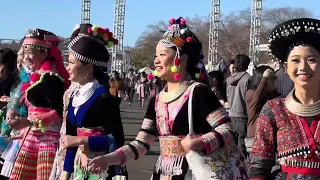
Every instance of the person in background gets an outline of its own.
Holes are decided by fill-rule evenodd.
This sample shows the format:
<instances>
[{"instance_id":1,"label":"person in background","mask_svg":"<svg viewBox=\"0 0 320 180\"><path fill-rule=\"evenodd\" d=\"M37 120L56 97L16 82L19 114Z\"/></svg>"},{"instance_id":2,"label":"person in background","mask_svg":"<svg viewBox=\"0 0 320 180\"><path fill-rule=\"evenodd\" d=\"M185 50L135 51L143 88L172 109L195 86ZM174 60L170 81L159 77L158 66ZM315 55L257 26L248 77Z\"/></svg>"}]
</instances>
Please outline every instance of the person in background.
<instances>
[{"instance_id":1,"label":"person in background","mask_svg":"<svg viewBox=\"0 0 320 180\"><path fill-rule=\"evenodd\" d=\"M27 117L27 109L25 105L19 102L23 93L20 89L23 84L28 81L29 74L27 74L22 66L24 56L22 47L17 54L17 72L20 74L11 92L10 101L7 106L6 120L12 119L16 116ZM3 168L1 170L1 175L5 177L9 178L20 146L20 141L23 137L25 130L23 131L12 129L6 124L6 121L3 121L1 127L1 137L10 137L6 148L0 157L4 160ZM15 61L11 61L12 64Z\"/></svg>"},{"instance_id":2,"label":"person in background","mask_svg":"<svg viewBox=\"0 0 320 180\"><path fill-rule=\"evenodd\" d=\"M125 92L124 91L124 85L123 81L120 77L119 73L117 71L113 71L111 75L111 77L109 81L110 88L109 90L112 95L116 97L119 97L120 98L121 93Z\"/></svg>"},{"instance_id":3,"label":"person in background","mask_svg":"<svg viewBox=\"0 0 320 180\"><path fill-rule=\"evenodd\" d=\"M146 76L147 76L145 72L141 72L140 75L140 77L137 83L137 93L139 94L140 106L143 107L144 107L144 103L145 99L147 96L147 85L148 81Z\"/></svg>"},{"instance_id":4,"label":"person in background","mask_svg":"<svg viewBox=\"0 0 320 180\"><path fill-rule=\"evenodd\" d=\"M246 157L247 154L245 144L245 138L247 134L247 128L248 118L246 106L246 94L249 81L251 77L246 71L250 63L250 59L247 55L243 54L238 54L234 59L234 72L227 80L227 96L229 108L229 114L237 132L238 140L238 147Z\"/></svg>"},{"instance_id":5,"label":"person in background","mask_svg":"<svg viewBox=\"0 0 320 180\"><path fill-rule=\"evenodd\" d=\"M10 96L10 91L11 93L12 88L19 78L19 73L17 70L17 54L12 50L8 48L5 48L0 50L0 97L3 99ZM6 96L4 97L1 96Z\"/></svg>"},{"instance_id":6,"label":"person in background","mask_svg":"<svg viewBox=\"0 0 320 180\"><path fill-rule=\"evenodd\" d=\"M231 75L235 74L234 73L234 60L230 60L229 65L230 76Z\"/></svg>"},{"instance_id":7,"label":"person in background","mask_svg":"<svg viewBox=\"0 0 320 180\"><path fill-rule=\"evenodd\" d=\"M290 78L286 71L286 69L284 65L282 64L280 64L280 68L276 75L277 77L276 88L279 94L280 92L281 96L282 97L286 97L294 87L294 83L293 82Z\"/></svg>"},{"instance_id":8,"label":"person in background","mask_svg":"<svg viewBox=\"0 0 320 180\"><path fill-rule=\"evenodd\" d=\"M161 79L158 77L154 77L150 82L151 95L150 96L151 98L157 96L155 95L159 94L162 89L161 83Z\"/></svg>"},{"instance_id":9,"label":"person in background","mask_svg":"<svg viewBox=\"0 0 320 180\"><path fill-rule=\"evenodd\" d=\"M280 95L275 88L276 77L273 69L268 66L260 66L255 69L252 77L249 82L248 86L248 90L246 94L246 104L248 116L247 141L246 144L248 150L248 147L252 147L253 139L255 134L257 121L258 118L261 110L263 106L267 101L276 97L280 96ZM251 138L251 140L249 143L249 138Z\"/></svg>"},{"instance_id":10,"label":"person in background","mask_svg":"<svg viewBox=\"0 0 320 180\"><path fill-rule=\"evenodd\" d=\"M128 96L129 100L128 104L131 105L133 101L135 90L136 80L136 76L134 74L134 70L131 68L126 76L125 81L127 93L127 98Z\"/></svg>"},{"instance_id":11,"label":"person in background","mask_svg":"<svg viewBox=\"0 0 320 180\"><path fill-rule=\"evenodd\" d=\"M213 88L211 88L214 93L217 97L221 104L224 106L227 101L226 90L226 86L224 82L224 78L223 74L219 71L213 71L208 74L208 75L210 79L210 83L212 87Z\"/></svg>"}]
</instances>

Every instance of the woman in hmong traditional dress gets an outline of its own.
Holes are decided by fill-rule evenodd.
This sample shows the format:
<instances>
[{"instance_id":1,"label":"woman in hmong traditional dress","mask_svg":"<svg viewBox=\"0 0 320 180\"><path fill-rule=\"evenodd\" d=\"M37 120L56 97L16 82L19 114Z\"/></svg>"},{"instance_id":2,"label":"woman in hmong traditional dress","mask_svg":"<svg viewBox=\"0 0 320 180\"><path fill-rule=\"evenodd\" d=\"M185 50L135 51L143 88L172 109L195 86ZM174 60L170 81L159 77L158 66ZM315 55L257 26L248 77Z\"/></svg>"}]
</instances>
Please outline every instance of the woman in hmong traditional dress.
<instances>
[{"instance_id":1,"label":"woman in hmong traditional dress","mask_svg":"<svg viewBox=\"0 0 320 180\"><path fill-rule=\"evenodd\" d=\"M108 173L104 172L99 174L93 174L87 171L87 164L89 159L114 151L114 148L119 147L124 145L124 136L120 113L120 98L111 95L107 87L103 86L108 84L108 75L105 73L108 65L109 55L106 45L111 46L118 41L112 37L112 33L107 29L103 29L99 27L88 24L76 25L76 27L72 34L70 43L68 47L70 52L69 57L69 61L67 69L70 75L70 80L80 85L79 89L74 92L68 101L68 112L66 115L66 136L62 137L61 149L67 149L66 156L64 161L63 172L60 179L64 180L69 179L73 172L74 180L83 180L87 179L94 180L111 180L114 175L119 174L119 167L110 167Z\"/></svg>"},{"instance_id":2,"label":"woman in hmong traditional dress","mask_svg":"<svg viewBox=\"0 0 320 180\"><path fill-rule=\"evenodd\" d=\"M69 88L65 91L63 99L63 105L64 103L63 112L63 117L62 126L60 132L60 134L59 147L62 147L62 141L66 134L66 122L69 104L70 99L72 95L75 91L79 89L79 84L75 82L71 82L71 84ZM66 153L66 149L59 148L58 150L57 151L53 167L50 177L50 180L60 180L61 175L63 171L63 169ZM73 177L71 174L70 179L73 179Z\"/></svg>"},{"instance_id":3,"label":"woman in hmong traditional dress","mask_svg":"<svg viewBox=\"0 0 320 180\"><path fill-rule=\"evenodd\" d=\"M23 49L22 47L18 53L17 60L17 68L20 73L19 76L20 80L18 80L18 84L17 85L12 91L10 97L10 101L7 106L6 119L7 120L9 120L13 118L18 115L18 116L25 117L27 116L27 109L25 105L21 103L20 104L21 95L22 97L21 87L24 83L28 82L29 78L29 76L26 72L22 66L22 62L24 57L23 54ZM1 158L3 158L5 162L4 161L3 167L1 170L1 175L6 177L10 177L10 174L12 170L20 145L20 140L22 137L21 131L19 130L12 129L6 125L6 121L4 121L3 123L2 121L1 132L1 136L7 136L5 137L11 136L10 139L11 139L8 143L8 145L3 153L2 152Z\"/></svg>"},{"instance_id":4,"label":"woman in hmong traditional dress","mask_svg":"<svg viewBox=\"0 0 320 180\"><path fill-rule=\"evenodd\" d=\"M271 174L271 170L275 163L276 155L281 167L281 172L276 179L297 180L320 180L320 90L320 20L304 18L290 20L279 25L272 31L269 39L272 57L286 63L287 72L295 86L294 90L288 94L286 98L278 98L267 102L262 109L257 124L256 132L253 147L250 158L250 178L253 180L267 180L272 179Z\"/></svg>"},{"instance_id":5,"label":"woman in hmong traditional dress","mask_svg":"<svg viewBox=\"0 0 320 180\"><path fill-rule=\"evenodd\" d=\"M14 129L21 129L30 126L27 134L22 140L22 144L9 179L13 180L23 179L34 180L48 180L50 175L56 151L57 151L60 132L63 107L63 95L65 90L70 84L68 74L63 64L61 53L57 46L60 41L58 37L54 34L44 30L38 29L30 30L26 33L23 43L24 63L30 74L29 81L24 83L21 87L22 95L21 102L28 107L28 117L15 117L7 122Z\"/></svg>"},{"instance_id":6,"label":"woman in hmong traditional dress","mask_svg":"<svg viewBox=\"0 0 320 180\"><path fill-rule=\"evenodd\" d=\"M174 180L195 179L192 174L185 156L188 151L201 151L211 155L205 162L211 168L214 175L211 179L220 180L225 180L248 179L244 158L237 147L234 140L234 129L226 111L218 100L211 91L209 87L205 85L191 80L192 79L199 79L208 85L208 82L202 62L203 57L202 52L202 44L192 32L187 27L183 18L179 18L170 20L170 25L167 31L157 45L154 63L156 70L154 74L167 81L166 87L155 98L151 98L142 126L141 130L135 140L127 145L120 148L113 153L93 159L89 164L89 169L93 172L99 172L109 165L115 165L124 164L133 159L137 159L146 154L157 137L159 137L160 143L161 154L155 166L152 180L159 180L170 179ZM192 106L193 108L193 124L195 135L189 134L188 117L188 100L192 87L194 87Z\"/></svg>"}]
</instances>

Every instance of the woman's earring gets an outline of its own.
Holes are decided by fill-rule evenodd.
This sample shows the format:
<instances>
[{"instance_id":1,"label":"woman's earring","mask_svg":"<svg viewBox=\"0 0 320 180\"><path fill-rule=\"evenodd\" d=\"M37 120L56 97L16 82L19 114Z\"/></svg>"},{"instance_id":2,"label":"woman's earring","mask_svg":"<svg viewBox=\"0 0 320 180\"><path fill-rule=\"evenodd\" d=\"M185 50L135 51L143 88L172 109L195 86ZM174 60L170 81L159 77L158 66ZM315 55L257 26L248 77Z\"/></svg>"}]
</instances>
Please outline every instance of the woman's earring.
<instances>
[{"instance_id":1,"label":"woman's earring","mask_svg":"<svg viewBox=\"0 0 320 180\"><path fill-rule=\"evenodd\" d=\"M176 58L174 61L174 66L171 67L171 71L176 74L174 74L174 79L178 81L179 79L180 81L181 76L180 78L179 69L181 61L180 58Z\"/></svg>"},{"instance_id":2,"label":"woman's earring","mask_svg":"<svg viewBox=\"0 0 320 180\"><path fill-rule=\"evenodd\" d=\"M87 79L88 75L88 72L84 78Z\"/></svg>"}]
</instances>

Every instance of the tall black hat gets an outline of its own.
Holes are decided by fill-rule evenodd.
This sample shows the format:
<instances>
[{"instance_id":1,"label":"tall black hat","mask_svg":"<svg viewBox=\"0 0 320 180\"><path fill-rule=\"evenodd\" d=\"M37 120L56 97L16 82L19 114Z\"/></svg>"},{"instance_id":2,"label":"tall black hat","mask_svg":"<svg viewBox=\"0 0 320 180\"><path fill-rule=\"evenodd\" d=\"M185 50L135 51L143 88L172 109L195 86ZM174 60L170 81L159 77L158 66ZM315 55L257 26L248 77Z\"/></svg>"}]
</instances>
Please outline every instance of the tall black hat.
<instances>
[{"instance_id":1,"label":"tall black hat","mask_svg":"<svg viewBox=\"0 0 320 180\"><path fill-rule=\"evenodd\" d=\"M276 26L272 31L269 37L270 48L269 52L269 56L274 60L282 62L282 63L286 61L288 54L293 47L301 45L309 45L319 50L320 50L320 21L316 19L306 18L302 18L298 19L293 19L282 23Z\"/></svg>"},{"instance_id":2,"label":"tall black hat","mask_svg":"<svg viewBox=\"0 0 320 180\"><path fill-rule=\"evenodd\" d=\"M108 67L109 53L106 47L111 47L119 42L113 37L113 32L110 32L108 28L103 28L90 24L78 24L74 29L73 33L72 33L68 47L69 51L79 60L86 63L101 67Z\"/></svg>"}]
</instances>

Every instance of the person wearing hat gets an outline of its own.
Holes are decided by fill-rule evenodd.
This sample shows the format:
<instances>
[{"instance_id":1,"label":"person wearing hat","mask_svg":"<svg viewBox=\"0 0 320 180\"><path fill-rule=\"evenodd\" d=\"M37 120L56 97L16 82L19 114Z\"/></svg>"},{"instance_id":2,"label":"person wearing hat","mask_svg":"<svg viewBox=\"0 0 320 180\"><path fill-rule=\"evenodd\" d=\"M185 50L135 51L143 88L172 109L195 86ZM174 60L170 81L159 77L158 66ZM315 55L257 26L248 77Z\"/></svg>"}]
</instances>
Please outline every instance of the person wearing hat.
<instances>
[{"instance_id":1,"label":"person wearing hat","mask_svg":"<svg viewBox=\"0 0 320 180\"><path fill-rule=\"evenodd\" d=\"M40 29L29 29L26 34L22 45L24 57L23 63L25 69L30 75L26 81L22 81L23 83L20 88L22 98L20 100L27 108L28 113L27 117L16 115L11 118L7 119L7 124L13 128L18 130L28 128L25 136L21 141L21 145L10 176L11 180L23 179L38 180L48 179L51 171L56 151L58 147L59 137L59 133L61 126L62 112L63 104L62 100L65 89L69 87L70 83L68 74L63 65L62 56L60 51L57 47L60 41L56 35L50 32Z\"/></svg>"},{"instance_id":2,"label":"person wearing hat","mask_svg":"<svg viewBox=\"0 0 320 180\"><path fill-rule=\"evenodd\" d=\"M120 112L120 99L110 94L108 85L109 79L107 73L107 69L109 58L109 53L106 46L112 47L117 41L109 30L89 24L81 24L76 26L71 36L69 45L68 46L69 52L68 64L67 68L71 82L79 84L78 89L76 89L66 102L65 106L69 108L65 114L66 121L65 134L61 138L60 149L62 153L65 148L66 151L61 174L58 173L54 179L70 179L72 174L74 179L80 180L91 179L111 180L114 176L123 174L125 169L118 166L112 166L106 171L96 174L91 173L87 171L87 166L88 160L115 150L116 148L124 145L124 135Z\"/></svg>"},{"instance_id":3,"label":"person wearing hat","mask_svg":"<svg viewBox=\"0 0 320 180\"><path fill-rule=\"evenodd\" d=\"M202 44L186 25L186 21L182 18L170 20L169 28L157 45L154 65L156 69L153 74L167 81L166 87L155 97L151 98L141 129L135 140L111 153L107 155L98 157L90 161L89 166L89 170L93 172L100 172L110 165L116 165L125 164L130 160L137 159L146 154L157 137L159 137L160 145L160 156L155 166L152 179L156 180L173 179L178 180L191 179L195 179L194 175L187 162L186 155L189 151L201 151L205 154L215 158L208 158L202 165L211 170L213 179L224 179L233 180L242 178L246 179L247 175L244 158L234 141L234 129L226 111L217 98L211 91L203 63ZM188 117L188 102L191 95L193 99L190 103L190 107L193 112L193 117ZM195 133L189 132L189 125L193 127ZM188 124L188 118L192 119L193 125ZM152 78L152 74L148 74L148 79Z\"/></svg>"},{"instance_id":4,"label":"person wearing hat","mask_svg":"<svg viewBox=\"0 0 320 180\"><path fill-rule=\"evenodd\" d=\"M320 178L320 125L319 127L320 114L320 21L316 19L304 18L299 19L294 19L281 23L273 29L269 37L270 47L270 56L275 60L285 63L288 75L294 83L294 89L284 98L278 98L267 102L262 109L259 117L257 121L257 127L253 147L250 156L250 178L256 180L267 180L272 179L271 174L271 170L276 162L276 155L281 167L281 172L278 176L279 179L302 180L315 180Z\"/></svg>"}]
</instances>

